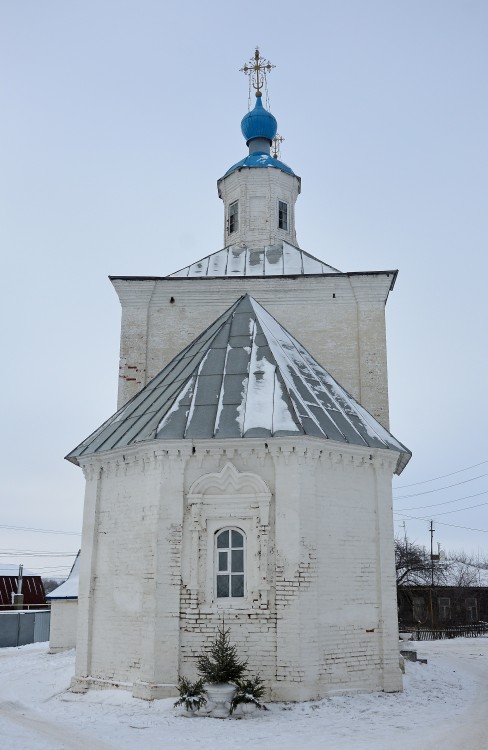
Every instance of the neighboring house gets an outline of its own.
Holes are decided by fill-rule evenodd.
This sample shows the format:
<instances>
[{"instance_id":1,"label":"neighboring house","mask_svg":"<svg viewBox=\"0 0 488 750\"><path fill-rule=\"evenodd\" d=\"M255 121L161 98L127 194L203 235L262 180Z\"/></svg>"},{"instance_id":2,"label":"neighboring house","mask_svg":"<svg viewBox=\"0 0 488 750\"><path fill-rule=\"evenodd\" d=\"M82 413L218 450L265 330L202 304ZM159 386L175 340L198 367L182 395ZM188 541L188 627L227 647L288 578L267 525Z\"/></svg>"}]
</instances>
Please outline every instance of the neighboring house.
<instances>
[{"instance_id":1,"label":"neighboring house","mask_svg":"<svg viewBox=\"0 0 488 750\"><path fill-rule=\"evenodd\" d=\"M418 586L399 586L398 593L399 621L403 629L416 626L440 627L450 625L468 625L480 622L488 623L488 586L434 586L420 585Z\"/></svg>"},{"instance_id":2,"label":"neighboring house","mask_svg":"<svg viewBox=\"0 0 488 750\"><path fill-rule=\"evenodd\" d=\"M119 411L66 457L84 471L86 486L81 555L75 690L121 683L146 700L175 694L178 675L196 677L196 656L211 642L223 620L252 672L260 672L274 700L307 700L351 690L402 690L398 646L391 482L410 460L410 452L388 432L388 399L384 305L396 279L396 270L344 273L298 248L295 230L295 203L302 183L289 166L269 155L277 120L263 108L259 91L255 105L240 124L250 153L217 182L224 205L224 249L166 277L112 277L122 305Z\"/></svg>"},{"instance_id":3,"label":"neighboring house","mask_svg":"<svg viewBox=\"0 0 488 750\"><path fill-rule=\"evenodd\" d=\"M79 563L80 553L78 553L67 580L45 597L51 603L51 616L49 650L54 653L76 647L76 638L78 603L79 575Z\"/></svg>"},{"instance_id":4,"label":"neighboring house","mask_svg":"<svg viewBox=\"0 0 488 750\"><path fill-rule=\"evenodd\" d=\"M451 625L468 625L480 622L488 623L488 570L463 561L448 561L437 565L434 571L434 586L430 585L425 579L398 586L398 605L399 621L404 628L422 625L429 627L439 627Z\"/></svg>"},{"instance_id":5,"label":"neighboring house","mask_svg":"<svg viewBox=\"0 0 488 750\"><path fill-rule=\"evenodd\" d=\"M23 570L22 577L21 593L23 596L23 601L22 608L29 609L42 608L46 606L45 594L41 576L33 574L31 571ZM13 608L13 595L17 593L18 587L19 565L0 564L0 611L9 610Z\"/></svg>"},{"instance_id":6,"label":"neighboring house","mask_svg":"<svg viewBox=\"0 0 488 750\"><path fill-rule=\"evenodd\" d=\"M49 623L50 613L45 600L45 593L41 577L27 570L22 571L20 591L21 597L16 596L19 590L19 566L2 564L0 568L0 648L17 646L47 640L49 636ZM17 600L14 605L14 594Z\"/></svg>"}]
</instances>

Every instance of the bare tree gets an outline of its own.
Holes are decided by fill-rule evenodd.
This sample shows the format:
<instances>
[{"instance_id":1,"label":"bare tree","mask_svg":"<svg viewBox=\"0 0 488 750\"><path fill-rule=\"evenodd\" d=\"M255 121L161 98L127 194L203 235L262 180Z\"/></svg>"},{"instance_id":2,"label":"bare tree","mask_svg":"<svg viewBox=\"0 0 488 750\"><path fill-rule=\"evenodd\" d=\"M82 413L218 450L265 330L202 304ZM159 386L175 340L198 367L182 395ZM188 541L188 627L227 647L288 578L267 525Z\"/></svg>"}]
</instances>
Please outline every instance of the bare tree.
<instances>
[{"instance_id":1,"label":"bare tree","mask_svg":"<svg viewBox=\"0 0 488 750\"><path fill-rule=\"evenodd\" d=\"M414 585L424 584L431 570L431 561L425 547L411 542L406 539L397 537L395 540L395 561L397 585Z\"/></svg>"},{"instance_id":2,"label":"bare tree","mask_svg":"<svg viewBox=\"0 0 488 750\"><path fill-rule=\"evenodd\" d=\"M488 565L486 559L482 557L473 555L462 550L458 551L451 551L447 553L446 558L449 568L449 585L462 587L469 586L486 585Z\"/></svg>"},{"instance_id":3,"label":"bare tree","mask_svg":"<svg viewBox=\"0 0 488 750\"><path fill-rule=\"evenodd\" d=\"M450 551L440 560L431 560L430 555L425 547L412 542L405 538L396 537L395 542L395 557L397 585L429 585L433 582L435 586L452 586L461 587L481 585L487 585L488 577L488 561L486 557L475 556L463 551Z\"/></svg>"}]
</instances>

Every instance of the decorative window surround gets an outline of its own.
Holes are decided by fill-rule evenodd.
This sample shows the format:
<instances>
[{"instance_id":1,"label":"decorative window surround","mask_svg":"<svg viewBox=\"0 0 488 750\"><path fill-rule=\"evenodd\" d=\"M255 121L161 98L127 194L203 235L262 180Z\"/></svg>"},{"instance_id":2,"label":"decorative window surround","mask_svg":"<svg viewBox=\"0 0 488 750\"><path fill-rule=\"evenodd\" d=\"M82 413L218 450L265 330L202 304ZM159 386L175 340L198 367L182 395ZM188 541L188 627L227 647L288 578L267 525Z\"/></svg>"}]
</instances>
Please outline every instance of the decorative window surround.
<instances>
[{"instance_id":1,"label":"decorative window surround","mask_svg":"<svg viewBox=\"0 0 488 750\"><path fill-rule=\"evenodd\" d=\"M268 604L269 584L267 578L268 562L269 514L271 493L265 482L257 475L246 472L239 472L231 462L227 462L221 471L204 475L194 482L186 498L191 514L191 555L189 587L192 593L197 595L201 605L212 610L223 607L228 608L251 609ZM245 596L241 598L217 598L214 581L214 556L215 534L225 527L239 528L246 537L247 576Z\"/></svg>"}]
</instances>

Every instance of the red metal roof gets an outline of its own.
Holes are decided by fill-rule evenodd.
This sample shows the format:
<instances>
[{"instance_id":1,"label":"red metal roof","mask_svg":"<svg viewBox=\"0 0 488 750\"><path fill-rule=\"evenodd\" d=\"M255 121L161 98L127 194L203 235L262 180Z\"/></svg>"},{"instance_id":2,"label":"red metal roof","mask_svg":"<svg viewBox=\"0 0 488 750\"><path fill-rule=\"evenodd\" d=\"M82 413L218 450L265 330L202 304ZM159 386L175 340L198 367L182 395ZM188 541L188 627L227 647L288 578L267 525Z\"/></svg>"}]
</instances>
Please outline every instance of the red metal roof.
<instances>
[{"instance_id":1,"label":"red metal roof","mask_svg":"<svg viewBox=\"0 0 488 750\"><path fill-rule=\"evenodd\" d=\"M24 596L24 605L45 605L45 593L42 581L41 576L28 575L22 577L22 593ZM12 575L0 575L0 606L12 606L12 594L17 592L17 577Z\"/></svg>"}]
</instances>

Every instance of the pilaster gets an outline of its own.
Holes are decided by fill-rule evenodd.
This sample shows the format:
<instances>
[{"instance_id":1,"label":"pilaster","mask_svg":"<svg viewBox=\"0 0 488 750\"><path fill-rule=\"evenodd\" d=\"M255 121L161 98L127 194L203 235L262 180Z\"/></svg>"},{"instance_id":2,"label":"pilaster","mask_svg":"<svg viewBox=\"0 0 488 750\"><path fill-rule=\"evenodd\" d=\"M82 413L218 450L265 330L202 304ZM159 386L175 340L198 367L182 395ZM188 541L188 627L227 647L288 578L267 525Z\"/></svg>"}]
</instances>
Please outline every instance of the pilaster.
<instances>
[{"instance_id":1,"label":"pilaster","mask_svg":"<svg viewBox=\"0 0 488 750\"><path fill-rule=\"evenodd\" d=\"M184 468L189 452L186 448L181 451L156 450L156 470L147 491L157 497L158 509L154 539L154 548L145 582L143 599L144 617L140 678L133 686L133 696L149 700L177 695L180 643L179 645L180 623L181 549L184 501L183 484Z\"/></svg>"},{"instance_id":2,"label":"pilaster","mask_svg":"<svg viewBox=\"0 0 488 750\"><path fill-rule=\"evenodd\" d=\"M402 677L399 665L399 643L394 548L394 536L392 502L392 477L395 467L395 462L389 457L377 457L373 465L375 474L376 494L377 552L377 582L381 639L382 672L383 688L386 692L402 691Z\"/></svg>"},{"instance_id":3,"label":"pilaster","mask_svg":"<svg viewBox=\"0 0 488 750\"><path fill-rule=\"evenodd\" d=\"M98 460L94 459L81 464L86 482L83 517L78 603L78 615L76 645L76 658L75 675L71 684L71 689L75 692L83 692L88 688L85 679L91 674L92 660L92 645L95 598L95 589L97 577L98 527L98 519L103 478L103 469Z\"/></svg>"}]
</instances>

